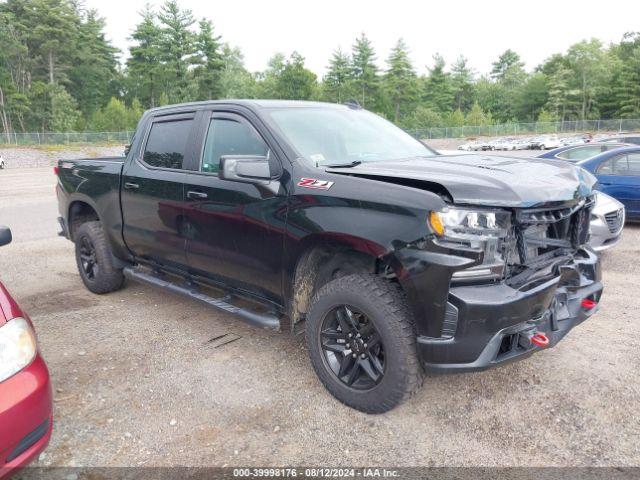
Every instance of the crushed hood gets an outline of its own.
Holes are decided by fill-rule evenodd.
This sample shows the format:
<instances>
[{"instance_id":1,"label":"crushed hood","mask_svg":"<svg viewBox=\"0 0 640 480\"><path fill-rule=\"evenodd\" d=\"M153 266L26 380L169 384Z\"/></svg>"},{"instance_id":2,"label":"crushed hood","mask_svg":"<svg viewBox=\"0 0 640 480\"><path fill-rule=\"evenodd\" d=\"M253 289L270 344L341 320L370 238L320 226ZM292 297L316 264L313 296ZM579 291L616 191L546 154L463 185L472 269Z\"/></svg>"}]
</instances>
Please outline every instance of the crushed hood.
<instances>
[{"instance_id":1,"label":"crushed hood","mask_svg":"<svg viewBox=\"0 0 640 480\"><path fill-rule=\"evenodd\" d=\"M367 162L351 168L328 168L327 171L332 173L361 176L383 181L387 179L408 179L438 184L447 190L455 203L492 206L515 207L525 208L580 199L590 194L596 182L595 177L586 171L566 162L534 158L517 158L483 155L454 155L393 161Z\"/></svg>"}]
</instances>

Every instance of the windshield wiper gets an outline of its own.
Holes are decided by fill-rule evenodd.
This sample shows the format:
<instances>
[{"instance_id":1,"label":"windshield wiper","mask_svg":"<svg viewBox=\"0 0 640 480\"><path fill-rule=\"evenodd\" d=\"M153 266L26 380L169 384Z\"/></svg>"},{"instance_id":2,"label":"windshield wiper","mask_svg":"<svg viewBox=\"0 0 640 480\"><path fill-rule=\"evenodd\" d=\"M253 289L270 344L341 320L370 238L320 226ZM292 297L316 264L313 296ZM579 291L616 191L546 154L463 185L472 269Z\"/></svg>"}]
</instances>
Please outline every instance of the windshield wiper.
<instances>
[{"instance_id":1,"label":"windshield wiper","mask_svg":"<svg viewBox=\"0 0 640 480\"><path fill-rule=\"evenodd\" d=\"M359 160L358 160L347 163L335 164L325 165L325 167L334 168L349 168L354 167L359 165L363 162Z\"/></svg>"}]
</instances>

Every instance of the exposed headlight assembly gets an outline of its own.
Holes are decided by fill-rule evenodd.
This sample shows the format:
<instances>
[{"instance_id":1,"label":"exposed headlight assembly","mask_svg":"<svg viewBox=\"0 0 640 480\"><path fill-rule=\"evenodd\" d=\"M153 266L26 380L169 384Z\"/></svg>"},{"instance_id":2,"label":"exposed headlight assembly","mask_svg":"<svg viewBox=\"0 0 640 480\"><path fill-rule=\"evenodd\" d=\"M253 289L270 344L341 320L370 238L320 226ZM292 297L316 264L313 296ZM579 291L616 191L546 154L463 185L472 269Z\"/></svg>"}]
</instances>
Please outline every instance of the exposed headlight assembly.
<instances>
[{"instance_id":1,"label":"exposed headlight assembly","mask_svg":"<svg viewBox=\"0 0 640 480\"><path fill-rule=\"evenodd\" d=\"M487 209L470 209L454 207L449 207L441 212L431 212L429 218L430 227L438 239L438 243L452 247L459 246L482 250L484 255L482 264L471 268L459 271L454 273L453 278L474 278L483 277L500 278L503 274L505 266L504 248L505 240L511 228L511 213L507 211Z\"/></svg>"},{"instance_id":2,"label":"exposed headlight assembly","mask_svg":"<svg viewBox=\"0 0 640 480\"><path fill-rule=\"evenodd\" d=\"M36 336L30 324L23 317L17 317L9 321L0 327L0 382L4 381L29 365L35 357L37 350Z\"/></svg>"}]
</instances>

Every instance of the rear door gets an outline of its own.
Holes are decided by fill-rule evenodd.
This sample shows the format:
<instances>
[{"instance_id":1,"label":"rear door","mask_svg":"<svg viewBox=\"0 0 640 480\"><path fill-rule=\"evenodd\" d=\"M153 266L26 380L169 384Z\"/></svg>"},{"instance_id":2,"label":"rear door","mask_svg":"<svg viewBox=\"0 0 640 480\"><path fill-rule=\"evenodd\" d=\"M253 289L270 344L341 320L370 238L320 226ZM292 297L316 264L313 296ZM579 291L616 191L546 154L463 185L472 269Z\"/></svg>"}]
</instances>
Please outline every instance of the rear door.
<instances>
[{"instance_id":1,"label":"rear door","mask_svg":"<svg viewBox=\"0 0 640 480\"><path fill-rule=\"evenodd\" d=\"M187 262L192 272L236 289L248 292L277 303L281 302L282 288L281 280L286 212L286 186L280 177L265 185L260 185L223 180L219 176L220 157L226 155L248 155L267 156L272 166L271 171L282 171L280 160L265 138L248 119L237 113L218 111L210 111L204 115L201 123L202 141L192 170L188 173L184 193L185 215L185 231L187 238Z\"/></svg>"},{"instance_id":2,"label":"rear door","mask_svg":"<svg viewBox=\"0 0 640 480\"><path fill-rule=\"evenodd\" d=\"M195 112L186 113L158 115L152 118L148 125L140 148L125 165L122 178L121 197L123 216L123 230L125 243L135 256L141 259L176 268L186 268L186 238L183 232L185 166L194 156Z\"/></svg>"},{"instance_id":3,"label":"rear door","mask_svg":"<svg viewBox=\"0 0 640 480\"><path fill-rule=\"evenodd\" d=\"M640 152L636 153L627 153L618 155L600 164L596 172L602 191L615 198L624 204L628 217L640 218Z\"/></svg>"}]
</instances>

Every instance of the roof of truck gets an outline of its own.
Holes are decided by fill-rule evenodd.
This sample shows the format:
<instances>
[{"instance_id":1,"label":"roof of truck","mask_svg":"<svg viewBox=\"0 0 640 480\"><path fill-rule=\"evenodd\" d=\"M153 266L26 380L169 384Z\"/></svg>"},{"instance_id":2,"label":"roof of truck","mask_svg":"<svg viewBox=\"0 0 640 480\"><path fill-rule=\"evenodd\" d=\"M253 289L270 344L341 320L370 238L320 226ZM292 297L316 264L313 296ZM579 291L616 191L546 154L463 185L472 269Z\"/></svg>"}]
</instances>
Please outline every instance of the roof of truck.
<instances>
[{"instance_id":1,"label":"roof of truck","mask_svg":"<svg viewBox=\"0 0 640 480\"><path fill-rule=\"evenodd\" d=\"M322 108L338 108L340 109L349 108L350 106L346 104L339 104L323 102L288 100L260 99L225 99L223 100L211 100L185 103L168 105L151 109L150 111L154 112L166 110L178 109L184 107L198 107L212 105L239 105L261 109L280 108L299 108L303 107ZM350 107L356 106L355 104Z\"/></svg>"}]
</instances>

